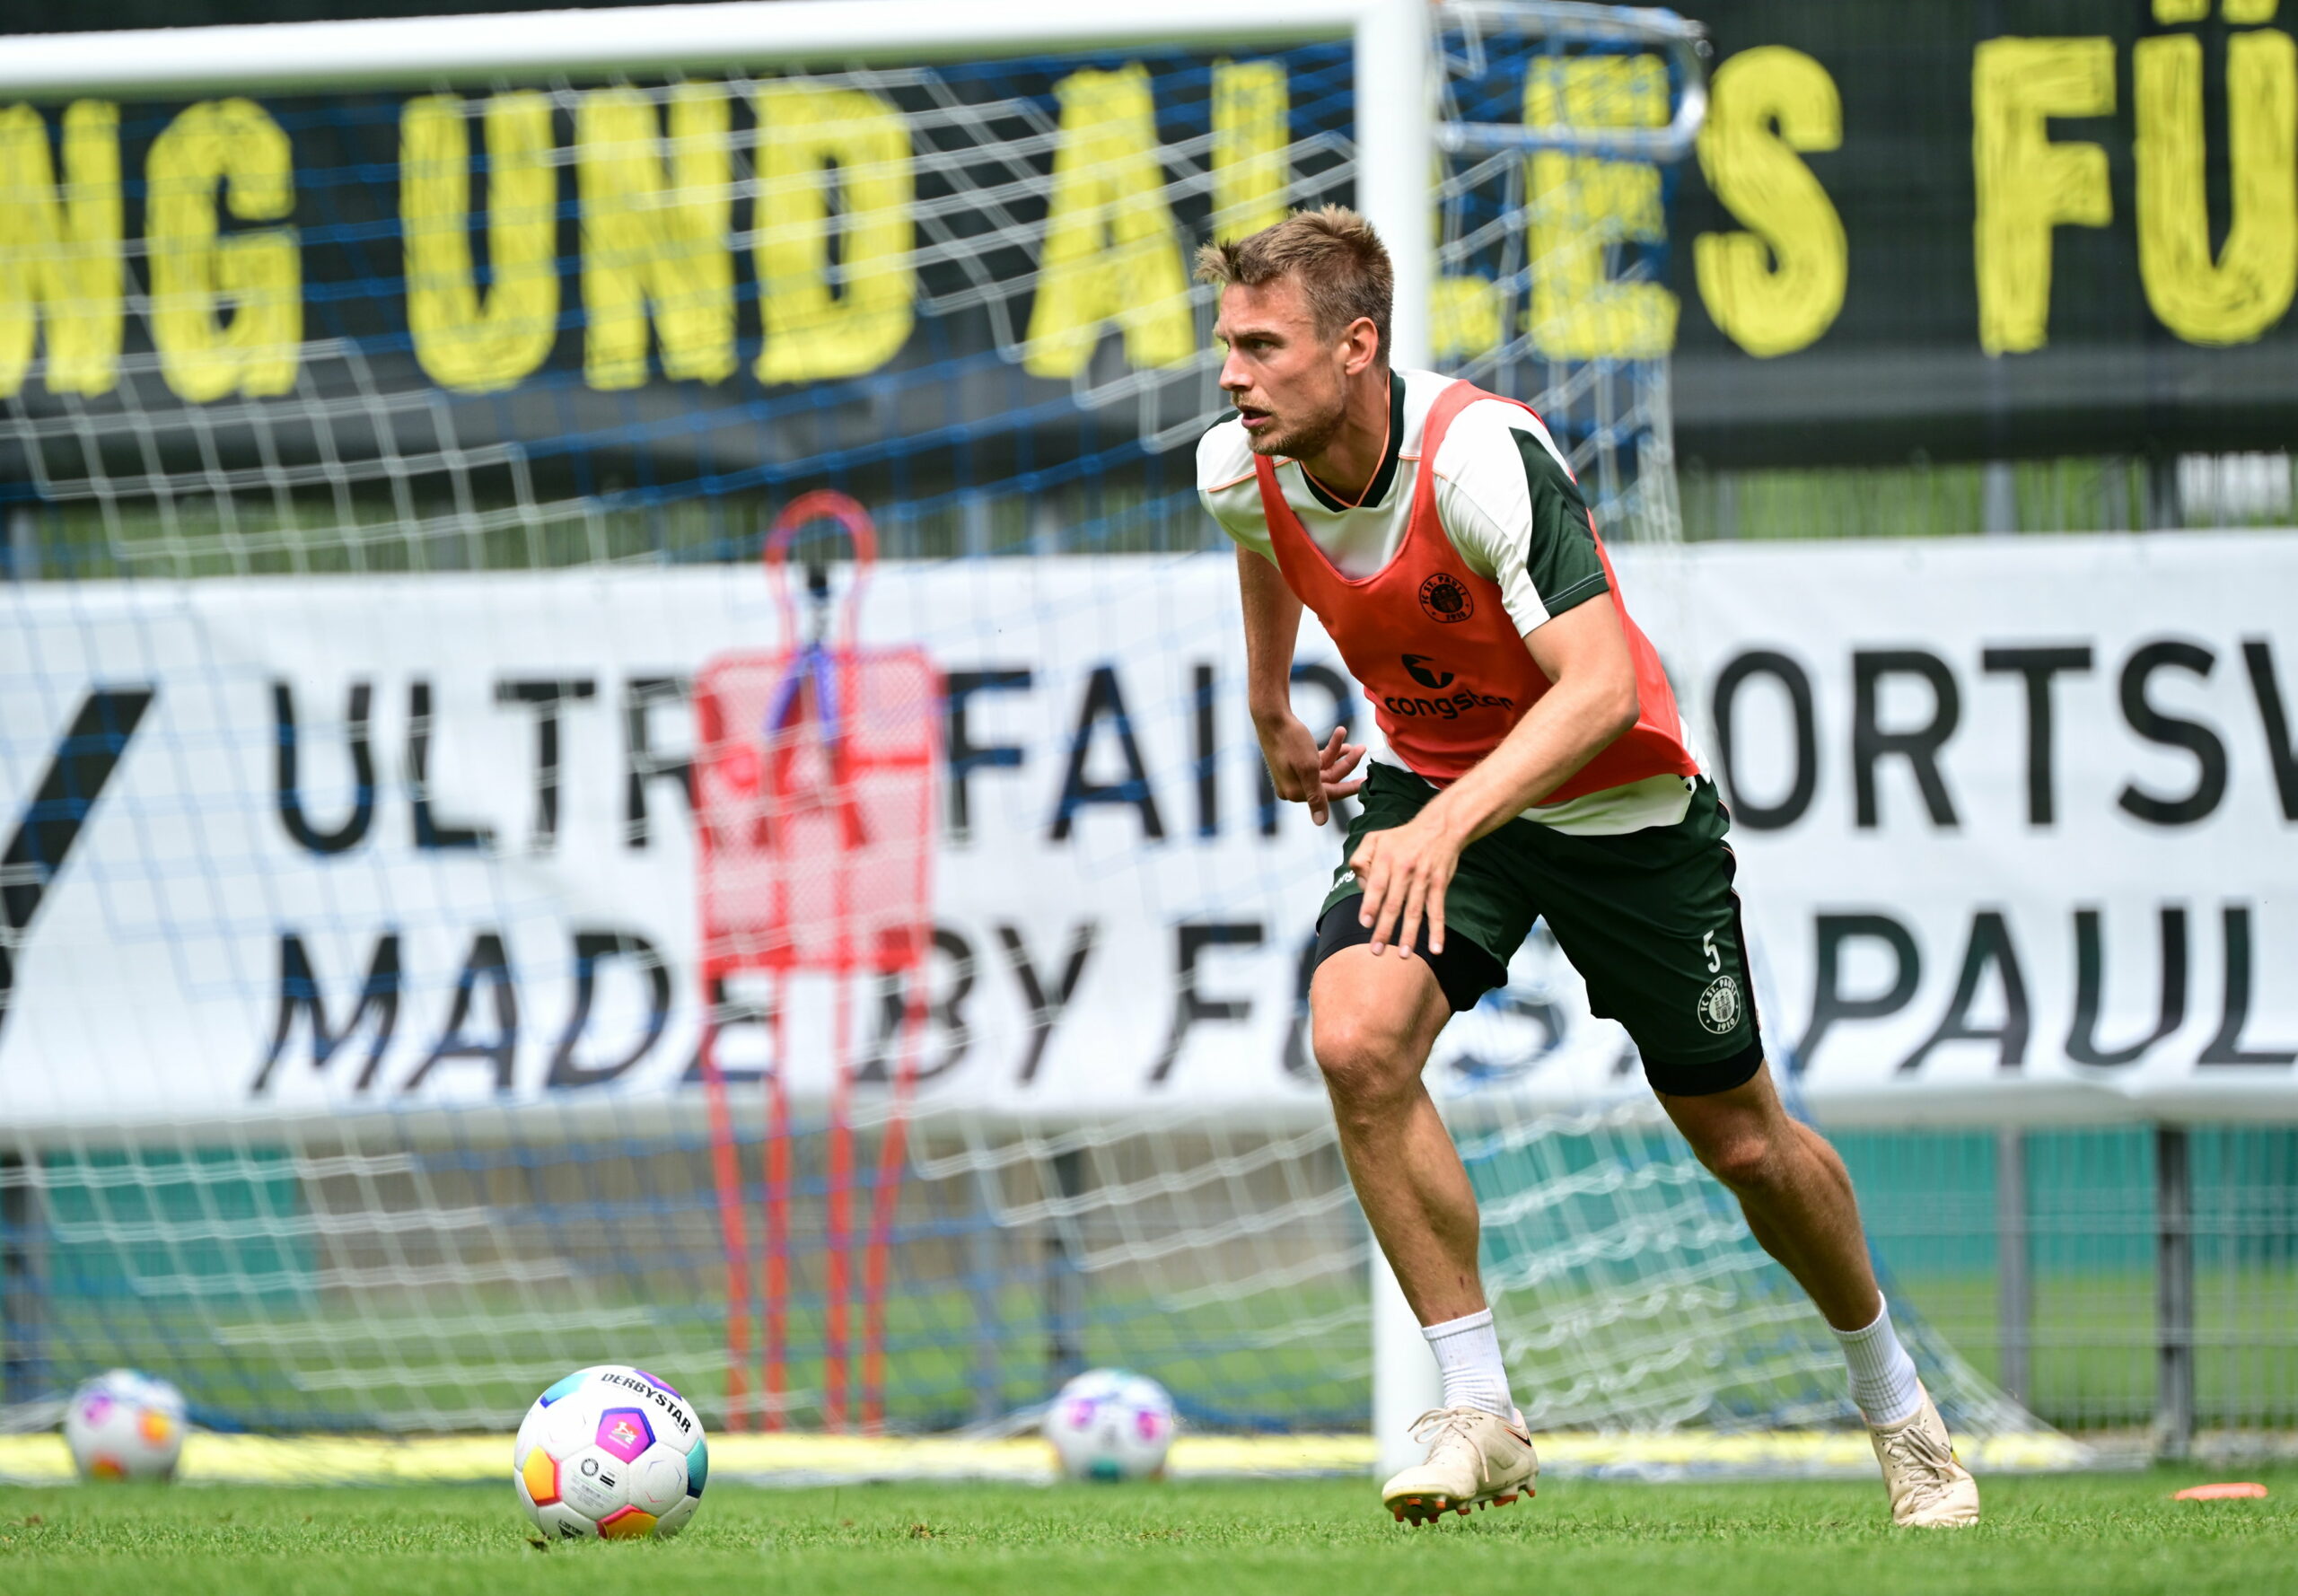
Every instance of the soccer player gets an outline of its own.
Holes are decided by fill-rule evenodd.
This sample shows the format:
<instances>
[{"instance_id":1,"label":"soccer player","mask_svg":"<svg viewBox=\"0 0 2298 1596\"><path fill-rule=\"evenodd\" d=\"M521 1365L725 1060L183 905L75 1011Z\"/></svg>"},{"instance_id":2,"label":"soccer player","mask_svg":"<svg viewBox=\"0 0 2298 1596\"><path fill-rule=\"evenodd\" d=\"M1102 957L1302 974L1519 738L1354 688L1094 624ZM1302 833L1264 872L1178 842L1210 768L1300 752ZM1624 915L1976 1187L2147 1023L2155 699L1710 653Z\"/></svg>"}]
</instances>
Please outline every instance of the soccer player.
<instances>
[{"instance_id":1,"label":"soccer player","mask_svg":"<svg viewBox=\"0 0 2298 1596\"><path fill-rule=\"evenodd\" d=\"M1478 1215L1465 1171L1420 1077L1445 1022L1505 982L1506 963L1539 916L1584 979L1594 1013L1618 1018L1637 1044L1650 1085L1705 1165L1736 1195L1754 1236L1800 1283L1839 1339L1899 1524L1960 1525L1978 1519L1978 1493L1894 1329L1873 1276L1846 1167L1821 1136L1786 1115L1767 1071L1751 1005L1724 807L1689 750L1658 656L1630 618L1571 470L1531 409L1429 372L1390 370L1391 265L1374 231L1352 211L1327 206L1199 253L1199 277L1220 285L1221 385L1238 412L1203 437L1197 460L1201 499L1237 544L1253 720L1278 793L1326 823L1333 799L1362 795L1317 926L1311 1033L1355 1193L1437 1358L1443 1404L1416 1427L1428 1457L1383 1486L1384 1504L1414 1522L1531 1491L1538 1460L1509 1385L1477 1265ZM1302 604L1314 610L1372 700L1392 759L1367 763L1338 729L1320 745L1289 706L1290 664Z\"/></svg>"}]
</instances>

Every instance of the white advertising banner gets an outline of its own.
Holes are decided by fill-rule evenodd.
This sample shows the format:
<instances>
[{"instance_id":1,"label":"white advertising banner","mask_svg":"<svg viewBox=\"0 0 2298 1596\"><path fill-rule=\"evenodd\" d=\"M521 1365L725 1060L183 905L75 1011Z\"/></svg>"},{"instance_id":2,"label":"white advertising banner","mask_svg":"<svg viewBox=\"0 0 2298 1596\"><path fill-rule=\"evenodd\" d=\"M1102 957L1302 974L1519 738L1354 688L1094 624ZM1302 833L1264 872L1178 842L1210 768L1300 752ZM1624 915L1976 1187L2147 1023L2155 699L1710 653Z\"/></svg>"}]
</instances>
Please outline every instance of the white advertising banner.
<instances>
[{"instance_id":1,"label":"white advertising banner","mask_svg":"<svg viewBox=\"0 0 2298 1596\"><path fill-rule=\"evenodd\" d=\"M1622 578L1708 738L1706 753L1734 799L1735 835L1772 1050L1793 1064L1823 1121L2019 1120L2298 1113L2298 539L2268 532L1707 547Z\"/></svg>"},{"instance_id":2,"label":"white advertising banner","mask_svg":"<svg viewBox=\"0 0 2298 1596\"><path fill-rule=\"evenodd\" d=\"M698 855L687 790L694 676L715 658L782 645L785 623L755 567L20 586L0 594L0 1102L18 1127L52 1131L417 1106L665 1101L699 1092ZM1631 608L1661 646L1706 759L1731 794L1759 1008L1774 1057L1822 1120L1887 1123L2298 1112L2298 538L2232 535L1706 548L1620 557ZM882 566L860 604L864 644L922 645L946 681L918 1106L1093 1115L1172 1110L1297 1116L1321 1100L1302 1034L1302 960L1339 840L1269 800L1245 714L1242 649L1229 559L1126 557ZM1636 1086L1634 1052L1538 935L1500 993L1446 1031L1430 1077L1443 1093L1561 1108ZM819 1099L835 1069L833 1004L849 1003L857 1091L883 1092L903 997L881 978L742 974L718 994L721 1066L738 1085L770 1066L780 1004L794 1094ZM1295 699L1312 728L1368 718L1326 639L1310 630L1301 646Z\"/></svg>"}]
</instances>

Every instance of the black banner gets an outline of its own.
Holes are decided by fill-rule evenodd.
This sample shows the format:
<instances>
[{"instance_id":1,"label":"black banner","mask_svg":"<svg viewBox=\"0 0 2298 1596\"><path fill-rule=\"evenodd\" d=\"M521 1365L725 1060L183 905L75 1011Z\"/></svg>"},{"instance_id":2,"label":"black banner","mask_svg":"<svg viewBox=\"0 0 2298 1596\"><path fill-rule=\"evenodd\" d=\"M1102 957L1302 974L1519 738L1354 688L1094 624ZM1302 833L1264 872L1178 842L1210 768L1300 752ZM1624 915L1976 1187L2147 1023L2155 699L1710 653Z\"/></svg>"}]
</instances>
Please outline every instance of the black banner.
<instances>
[{"instance_id":1,"label":"black banner","mask_svg":"<svg viewBox=\"0 0 2298 1596\"><path fill-rule=\"evenodd\" d=\"M1191 364L1206 329L1185 300L1187 258L1227 195L1248 214L1351 195L1342 153L1354 122L1346 48L1317 45L1239 62L1181 50L863 75L835 90L787 78L674 92L496 92L452 102L393 94L5 109L10 226L32 245L0 283L0 385L18 423L0 443L0 498L133 496L236 470L280 500L390 500L392 517L452 530L468 513L572 497L644 510L826 484L938 516L976 495L1090 498L1117 524L1144 500L1184 498L1209 382ZM1634 182L1586 185L1627 240L1609 268L1656 267L1671 297L1576 318L1572 295L1608 294L1583 250L1568 272L1512 242L1458 262L1448 363L1530 397L1566 358L1672 353L1679 456L1713 468L2286 449L2298 431L2298 50L2274 0L1709 1L1715 93L1698 157L1662 177L1648 224ZM1531 61L1521 44L1452 85L1464 115L1522 116ZM1049 294L1032 254L1073 224L1091 237L1074 272ZM1260 140L1290 149L1258 189ZM720 548L743 531L714 523L692 536ZM1557 327L1587 347L1539 348Z\"/></svg>"},{"instance_id":2,"label":"black banner","mask_svg":"<svg viewBox=\"0 0 2298 1596\"><path fill-rule=\"evenodd\" d=\"M2285 449L2298 434L2298 332L2287 312L2298 271L2298 57L2274 0L1928 0L1857 5L1837 0L1706 0L1693 9L1713 31L1715 99L1699 167L1684 171L1671 214L1671 282L1683 302L1674 379L1680 452L1714 467L2127 452Z\"/></svg>"}]
</instances>

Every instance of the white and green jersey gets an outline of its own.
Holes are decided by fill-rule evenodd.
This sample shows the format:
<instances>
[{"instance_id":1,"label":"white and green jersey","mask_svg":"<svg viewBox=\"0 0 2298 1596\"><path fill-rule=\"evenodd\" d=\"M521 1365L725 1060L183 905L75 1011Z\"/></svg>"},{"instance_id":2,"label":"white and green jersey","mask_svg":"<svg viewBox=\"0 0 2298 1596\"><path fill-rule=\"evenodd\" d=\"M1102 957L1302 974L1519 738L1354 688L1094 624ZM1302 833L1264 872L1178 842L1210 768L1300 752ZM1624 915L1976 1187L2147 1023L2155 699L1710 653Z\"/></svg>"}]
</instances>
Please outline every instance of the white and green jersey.
<instances>
[{"instance_id":1,"label":"white and green jersey","mask_svg":"<svg viewBox=\"0 0 2298 1596\"><path fill-rule=\"evenodd\" d=\"M1389 447L1360 504L1351 506L1329 495L1290 457L1275 460L1276 483L1308 534L1344 575L1366 578L1384 567L1405 536L1419 470L1431 469L1439 521L1466 568L1497 583L1516 629L1525 634L1609 588L1579 487L1552 438L1537 417L1517 406L1487 399L1469 405L1452 420L1435 461L1423 460L1420 443L1431 408L1453 380L1425 370L1393 373ZM1206 510L1238 545L1274 562L1249 439L1241 422L1232 418L1211 427L1197 447L1197 484ZM1686 812L1692 785L1683 777L1662 776L1524 811L1524 817L1575 834L1612 835L1679 822Z\"/></svg>"}]
</instances>

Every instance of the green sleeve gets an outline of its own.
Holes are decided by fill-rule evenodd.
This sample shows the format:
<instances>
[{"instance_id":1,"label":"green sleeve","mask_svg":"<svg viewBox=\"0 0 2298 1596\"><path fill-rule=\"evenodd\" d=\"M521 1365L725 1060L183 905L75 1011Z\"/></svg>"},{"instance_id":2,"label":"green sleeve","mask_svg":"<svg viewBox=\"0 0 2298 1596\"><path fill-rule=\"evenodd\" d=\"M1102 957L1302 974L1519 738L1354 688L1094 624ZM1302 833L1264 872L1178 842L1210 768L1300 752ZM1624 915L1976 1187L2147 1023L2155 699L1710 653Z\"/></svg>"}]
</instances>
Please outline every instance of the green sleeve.
<instances>
[{"instance_id":1,"label":"green sleeve","mask_svg":"<svg viewBox=\"0 0 2298 1596\"><path fill-rule=\"evenodd\" d=\"M1513 432L1526 475L1531 522L1527 559L1527 574L1545 609L1552 618L1609 589L1592 531L1587 509L1580 490L1537 437L1520 431Z\"/></svg>"}]
</instances>

